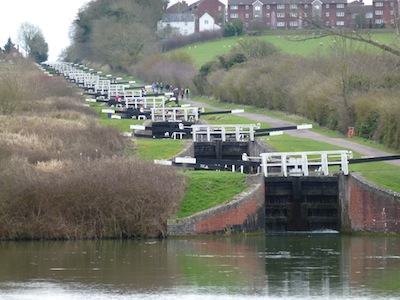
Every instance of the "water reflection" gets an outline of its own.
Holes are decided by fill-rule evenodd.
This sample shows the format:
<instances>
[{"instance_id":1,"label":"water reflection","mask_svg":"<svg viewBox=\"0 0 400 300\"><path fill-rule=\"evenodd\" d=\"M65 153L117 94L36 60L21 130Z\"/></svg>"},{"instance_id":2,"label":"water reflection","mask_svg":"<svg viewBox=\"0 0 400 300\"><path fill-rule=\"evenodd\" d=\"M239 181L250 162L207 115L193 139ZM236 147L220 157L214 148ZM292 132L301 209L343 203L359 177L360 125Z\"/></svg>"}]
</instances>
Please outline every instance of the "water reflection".
<instances>
[{"instance_id":1,"label":"water reflection","mask_svg":"<svg viewBox=\"0 0 400 300\"><path fill-rule=\"evenodd\" d=\"M386 299L400 295L400 236L374 237L367 236L353 237L329 233L300 233L264 236L238 237L217 237L139 241L85 241L63 242L5 242L0 245L0 299L161 299L178 299L184 295L186 299L266 299L308 298L343 298L362 299L379 298Z\"/></svg>"}]
</instances>

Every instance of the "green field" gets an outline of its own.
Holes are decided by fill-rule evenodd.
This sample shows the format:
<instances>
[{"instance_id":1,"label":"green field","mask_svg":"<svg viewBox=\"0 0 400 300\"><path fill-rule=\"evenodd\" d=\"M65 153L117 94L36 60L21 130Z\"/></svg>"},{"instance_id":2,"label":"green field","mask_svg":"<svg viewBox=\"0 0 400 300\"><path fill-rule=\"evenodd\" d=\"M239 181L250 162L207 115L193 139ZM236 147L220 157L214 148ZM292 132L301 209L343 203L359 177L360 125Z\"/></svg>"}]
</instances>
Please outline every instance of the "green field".
<instances>
[{"instance_id":1,"label":"green field","mask_svg":"<svg viewBox=\"0 0 400 300\"><path fill-rule=\"evenodd\" d=\"M282 34L276 34L264 35L257 38L267 41L275 45L276 47L289 54L306 56L313 55L327 55L342 39L339 37L330 36L318 37L317 35L303 34L299 34L296 32L279 32ZM185 47L189 54L193 57L196 67L200 67L220 55L226 53L236 46L237 41L243 37L231 37L209 42L195 44ZM399 45L400 43L399 36L394 33L374 33L370 35L366 34L361 35L365 38L373 40L385 45ZM366 47L377 54L382 51L376 48L377 47L368 46L364 43L354 42L347 40L348 44L352 43L362 48Z\"/></svg>"}]
</instances>

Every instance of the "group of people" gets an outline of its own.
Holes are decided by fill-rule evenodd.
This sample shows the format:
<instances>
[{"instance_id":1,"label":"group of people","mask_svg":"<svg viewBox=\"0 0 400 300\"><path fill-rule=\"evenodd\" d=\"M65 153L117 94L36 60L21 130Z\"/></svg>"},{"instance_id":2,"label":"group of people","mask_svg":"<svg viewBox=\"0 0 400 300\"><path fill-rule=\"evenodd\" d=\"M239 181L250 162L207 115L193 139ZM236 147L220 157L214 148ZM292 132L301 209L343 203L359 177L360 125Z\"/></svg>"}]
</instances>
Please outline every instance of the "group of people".
<instances>
[{"instance_id":1,"label":"group of people","mask_svg":"<svg viewBox=\"0 0 400 300\"><path fill-rule=\"evenodd\" d=\"M165 92L172 92L177 101L180 99L182 100L187 99L189 99L190 91L188 87L184 88L179 88L175 87L175 89L172 85L168 84L164 86L162 82L155 82L157 83L152 83L151 88L152 86L152 92L154 93L161 94Z\"/></svg>"}]
</instances>

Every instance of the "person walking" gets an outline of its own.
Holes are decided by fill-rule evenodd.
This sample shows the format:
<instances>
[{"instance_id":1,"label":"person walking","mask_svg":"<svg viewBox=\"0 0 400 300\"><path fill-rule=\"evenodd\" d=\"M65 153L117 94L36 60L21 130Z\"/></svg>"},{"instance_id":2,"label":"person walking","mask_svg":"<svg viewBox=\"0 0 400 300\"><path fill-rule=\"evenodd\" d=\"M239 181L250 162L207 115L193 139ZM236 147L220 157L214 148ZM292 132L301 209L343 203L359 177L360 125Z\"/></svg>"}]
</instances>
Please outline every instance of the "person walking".
<instances>
[{"instance_id":1,"label":"person walking","mask_svg":"<svg viewBox=\"0 0 400 300\"><path fill-rule=\"evenodd\" d=\"M186 87L185 90L185 99L188 100L189 98L190 91L188 87Z\"/></svg>"}]
</instances>

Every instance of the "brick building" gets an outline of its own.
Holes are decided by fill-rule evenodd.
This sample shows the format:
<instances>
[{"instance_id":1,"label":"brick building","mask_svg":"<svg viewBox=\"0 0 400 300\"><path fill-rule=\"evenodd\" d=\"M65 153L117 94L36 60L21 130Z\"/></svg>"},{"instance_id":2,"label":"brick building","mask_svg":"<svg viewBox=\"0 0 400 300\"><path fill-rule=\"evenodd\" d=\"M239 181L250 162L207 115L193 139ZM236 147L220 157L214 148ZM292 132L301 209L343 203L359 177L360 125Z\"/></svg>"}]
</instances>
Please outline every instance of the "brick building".
<instances>
[{"instance_id":1,"label":"brick building","mask_svg":"<svg viewBox=\"0 0 400 300\"><path fill-rule=\"evenodd\" d=\"M158 31L170 28L171 32L179 33L183 35L191 34L197 32L219 30L225 22L225 18L226 6L218 0L200 0L190 5L189 5L184 1L175 3L175 4L167 8L167 11L162 20L158 24ZM194 26L193 30L188 30L184 27L193 22ZM186 16L183 18L178 15ZM172 22L172 21L177 20L179 21Z\"/></svg>"},{"instance_id":2,"label":"brick building","mask_svg":"<svg viewBox=\"0 0 400 300\"><path fill-rule=\"evenodd\" d=\"M373 15L374 25L376 26L389 28L390 27L395 27L396 21L398 22L399 15L399 11L400 7L398 2L394 0L379 0L377 1L373 1Z\"/></svg>"},{"instance_id":3,"label":"brick building","mask_svg":"<svg viewBox=\"0 0 400 300\"><path fill-rule=\"evenodd\" d=\"M205 24L200 24L199 20L206 14L207 14L214 19L214 23L220 27L224 24L225 9L225 5L217 0L201 0L196 2L189 6L189 11L196 16L196 32L199 32L201 27Z\"/></svg>"},{"instance_id":4,"label":"brick building","mask_svg":"<svg viewBox=\"0 0 400 300\"><path fill-rule=\"evenodd\" d=\"M301 29L310 27L309 19L316 20L320 26L332 28L356 26L358 17L362 19L367 18L372 27L389 27L394 26L399 10L399 6L397 0L384 0L374 1L372 6L367 6L362 2L357 2L350 4L345 0L228 0L227 18L229 24L238 18L243 21L244 29Z\"/></svg>"}]
</instances>

